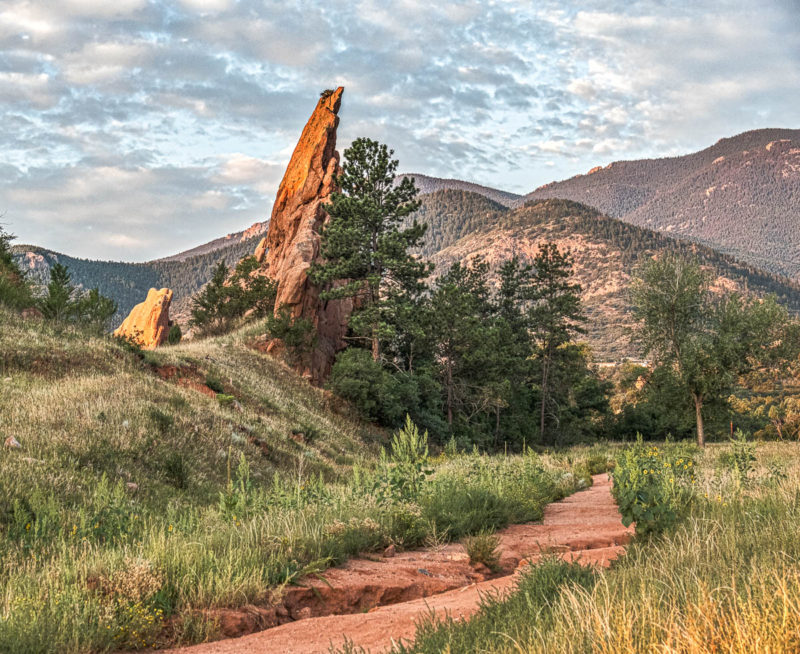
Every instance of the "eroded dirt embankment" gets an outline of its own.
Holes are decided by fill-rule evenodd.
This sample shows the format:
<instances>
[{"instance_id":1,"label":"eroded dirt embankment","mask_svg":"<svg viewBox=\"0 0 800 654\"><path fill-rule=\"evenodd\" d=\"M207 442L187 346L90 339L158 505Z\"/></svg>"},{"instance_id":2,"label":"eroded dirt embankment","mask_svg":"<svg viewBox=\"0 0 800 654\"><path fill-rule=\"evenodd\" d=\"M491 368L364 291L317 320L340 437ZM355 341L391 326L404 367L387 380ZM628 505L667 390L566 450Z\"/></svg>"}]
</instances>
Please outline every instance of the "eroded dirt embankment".
<instances>
[{"instance_id":1,"label":"eroded dirt embankment","mask_svg":"<svg viewBox=\"0 0 800 654\"><path fill-rule=\"evenodd\" d=\"M413 638L416 621L424 614L432 612L464 619L478 611L481 596L489 592L506 592L514 587L517 571L547 552L555 552L564 559L581 561L589 565L607 566L624 551L633 529L624 527L610 492L611 483L607 475L595 475L592 487L546 507L543 522L539 524L514 525L499 532L501 574L490 577L488 570L471 567L463 545L454 544L439 548L400 553L395 556L353 560L338 568L327 571L322 579L307 580L305 587L288 588L278 609L249 608L220 612L218 616L227 633L278 625L246 636L173 650L172 654L315 654L328 652L331 646L341 646L347 640L376 654L388 650L397 640Z\"/></svg>"}]
</instances>

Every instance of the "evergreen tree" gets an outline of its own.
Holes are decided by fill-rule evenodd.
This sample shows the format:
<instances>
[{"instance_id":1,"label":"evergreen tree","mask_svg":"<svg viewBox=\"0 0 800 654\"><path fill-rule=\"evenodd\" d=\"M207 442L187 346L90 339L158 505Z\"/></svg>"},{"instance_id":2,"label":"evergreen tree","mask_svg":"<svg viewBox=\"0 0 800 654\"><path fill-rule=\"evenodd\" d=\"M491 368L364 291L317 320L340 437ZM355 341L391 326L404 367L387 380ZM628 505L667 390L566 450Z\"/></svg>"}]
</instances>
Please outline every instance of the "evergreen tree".
<instances>
[{"instance_id":1,"label":"evergreen tree","mask_svg":"<svg viewBox=\"0 0 800 654\"><path fill-rule=\"evenodd\" d=\"M21 309L32 306L34 302L30 286L25 276L15 261L10 246L15 237L8 233L0 225L0 303L15 309Z\"/></svg>"},{"instance_id":2,"label":"evergreen tree","mask_svg":"<svg viewBox=\"0 0 800 654\"><path fill-rule=\"evenodd\" d=\"M85 295L76 301L72 310L77 321L95 331L101 333L109 329L110 322L117 311L117 304L111 299L100 294L98 288L93 288Z\"/></svg>"},{"instance_id":3,"label":"evergreen tree","mask_svg":"<svg viewBox=\"0 0 800 654\"><path fill-rule=\"evenodd\" d=\"M75 291L69 271L64 265L57 263L50 270L50 281L47 288L47 293L40 301L40 309L45 317L56 321L63 322L75 316L76 312L76 304L72 298Z\"/></svg>"},{"instance_id":4,"label":"evergreen tree","mask_svg":"<svg viewBox=\"0 0 800 654\"><path fill-rule=\"evenodd\" d=\"M491 389L487 386L492 380L486 374L491 365L493 340L490 336L492 308L487 280L489 266L481 260L477 260L468 265L463 265L459 262L454 263L449 270L436 281L431 295L432 319L430 331L434 339L434 352L440 383L443 389L446 419L452 433L455 423L468 424L474 415L491 407L497 389Z\"/></svg>"},{"instance_id":5,"label":"evergreen tree","mask_svg":"<svg viewBox=\"0 0 800 654\"><path fill-rule=\"evenodd\" d=\"M205 335L222 333L230 329L235 321L249 313L255 316L265 316L274 308L276 293L276 284L266 276L254 274L259 265L253 255L242 259L231 274L224 260L219 262L213 272L211 280L193 299L192 316L189 324Z\"/></svg>"},{"instance_id":6,"label":"evergreen tree","mask_svg":"<svg viewBox=\"0 0 800 654\"><path fill-rule=\"evenodd\" d=\"M324 261L312 265L307 272L311 281L323 288L321 297L328 300L354 298L356 308L348 324L355 338L368 343L374 360L380 360L382 344L394 337L398 328L397 321L408 298L417 293L421 282L429 273L429 266L410 254L409 250L419 245L427 227L412 220L410 227L403 227L404 221L420 206L416 200L417 190L412 180L406 177L398 185L394 185L398 161L391 158L392 152L387 146L366 138L358 138L345 152L345 161L337 180L340 191L333 194L325 208L331 218L321 232L321 254Z\"/></svg>"},{"instance_id":7,"label":"evergreen tree","mask_svg":"<svg viewBox=\"0 0 800 654\"><path fill-rule=\"evenodd\" d=\"M558 411L552 390L552 382L561 364L568 365L560 350L577 334L585 333L581 325L584 320L580 299L581 286L570 281L572 270L572 259L568 252L560 252L554 243L543 243L532 262L535 273L530 295L531 305L529 311L529 329L534 348L534 354L540 366L539 409L539 420L540 438L546 441L548 424L547 417L556 415Z\"/></svg>"}]
</instances>

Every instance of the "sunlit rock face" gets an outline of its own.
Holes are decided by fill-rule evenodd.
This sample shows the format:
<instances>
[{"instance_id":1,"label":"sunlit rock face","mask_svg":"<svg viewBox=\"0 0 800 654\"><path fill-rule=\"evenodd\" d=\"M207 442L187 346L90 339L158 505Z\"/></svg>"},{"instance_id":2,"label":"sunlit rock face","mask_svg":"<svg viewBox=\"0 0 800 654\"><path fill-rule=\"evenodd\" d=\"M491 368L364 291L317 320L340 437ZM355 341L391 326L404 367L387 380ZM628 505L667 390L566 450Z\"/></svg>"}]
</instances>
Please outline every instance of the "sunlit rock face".
<instances>
[{"instance_id":1,"label":"sunlit rock face","mask_svg":"<svg viewBox=\"0 0 800 654\"><path fill-rule=\"evenodd\" d=\"M144 349L154 349L167 341L170 325L169 310L173 295L172 289L164 288L159 290L151 288L144 302L136 305L117 330L115 330L114 335L134 340Z\"/></svg>"},{"instance_id":2,"label":"sunlit rock face","mask_svg":"<svg viewBox=\"0 0 800 654\"><path fill-rule=\"evenodd\" d=\"M323 301L319 298L319 289L308 281L307 270L320 254L320 229L329 218L323 207L336 189L336 179L339 169L339 155L336 149L336 135L343 88L339 87L334 91L324 91L306 125L292 156L277 193L265 241L259 244L256 255L263 263L269 277L277 282L276 312L287 307L295 319L308 319L315 328L315 343L313 351L297 365L299 371L317 385L322 383L329 374L336 352L344 347L343 339L352 304L349 300ZM267 350L274 352L282 347L281 341L271 341Z\"/></svg>"}]
</instances>

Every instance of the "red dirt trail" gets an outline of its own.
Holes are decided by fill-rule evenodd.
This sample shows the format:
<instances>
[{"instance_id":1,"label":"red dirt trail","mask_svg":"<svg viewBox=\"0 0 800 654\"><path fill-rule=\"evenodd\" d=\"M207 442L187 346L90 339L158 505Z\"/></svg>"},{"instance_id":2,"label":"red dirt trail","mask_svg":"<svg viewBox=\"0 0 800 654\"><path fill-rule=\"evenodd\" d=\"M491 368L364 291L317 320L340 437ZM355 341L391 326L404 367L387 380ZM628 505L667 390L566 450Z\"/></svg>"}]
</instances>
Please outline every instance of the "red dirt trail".
<instances>
[{"instance_id":1,"label":"red dirt trail","mask_svg":"<svg viewBox=\"0 0 800 654\"><path fill-rule=\"evenodd\" d=\"M540 558L542 551L557 552L562 558L605 567L620 555L633 532L633 528L625 528L610 492L611 482L606 474L593 476L593 486L547 506L542 524L513 525L499 532L501 575L489 578L488 570L471 567L462 544L455 544L437 548L400 553L395 556L353 560L324 574L325 581L311 580L306 587L288 588L277 612L254 608L220 613L221 626L229 634L252 631L254 622L262 627L284 622L277 626L236 638L166 651L172 654L324 654L348 640L374 654L389 650L394 642L413 639L416 620L431 613L466 619L479 609L482 595L513 590L517 571Z\"/></svg>"}]
</instances>

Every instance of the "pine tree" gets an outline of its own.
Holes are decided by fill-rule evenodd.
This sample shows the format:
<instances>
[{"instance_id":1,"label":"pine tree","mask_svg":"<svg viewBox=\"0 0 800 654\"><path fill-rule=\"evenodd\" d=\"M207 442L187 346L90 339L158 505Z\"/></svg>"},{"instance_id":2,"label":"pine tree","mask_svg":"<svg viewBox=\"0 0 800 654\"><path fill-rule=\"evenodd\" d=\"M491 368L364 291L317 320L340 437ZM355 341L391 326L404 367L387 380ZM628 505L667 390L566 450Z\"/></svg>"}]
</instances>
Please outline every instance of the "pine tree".
<instances>
[{"instance_id":1,"label":"pine tree","mask_svg":"<svg viewBox=\"0 0 800 654\"><path fill-rule=\"evenodd\" d=\"M395 178L398 162L390 157L393 153L387 146L366 138L358 138L345 152L345 162L337 179L340 191L333 194L325 208L331 218L321 232L321 253L323 261L310 266L308 275L312 282L322 287L321 297L326 300L354 298L357 309L351 317L349 326L357 338L368 343L375 362L381 358L381 345L397 333L398 303L402 305L429 273L429 266L410 254L409 250L419 245L427 227L413 220L411 226L404 228L402 223L420 206L416 200L417 190L412 180L406 177L395 186Z\"/></svg>"},{"instance_id":2,"label":"pine tree","mask_svg":"<svg viewBox=\"0 0 800 654\"><path fill-rule=\"evenodd\" d=\"M99 333L106 331L109 327L110 322L117 311L117 304L111 299L100 294L98 288L93 288L85 295L76 301L73 310L75 317L78 322Z\"/></svg>"},{"instance_id":3,"label":"pine tree","mask_svg":"<svg viewBox=\"0 0 800 654\"><path fill-rule=\"evenodd\" d=\"M22 309L31 306L34 302L30 285L14 259L11 249L11 244L15 237L7 232L0 225L0 303L15 309Z\"/></svg>"},{"instance_id":4,"label":"pine tree","mask_svg":"<svg viewBox=\"0 0 800 654\"><path fill-rule=\"evenodd\" d=\"M56 263L50 270L50 281L47 288L47 294L40 300L40 309L45 317L59 322L67 320L75 316L76 304L72 299L75 289L72 283L70 273L64 265Z\"/></svg>"},{"instance_id":5,"label":"pine tree","mask_svg":"<svg viewBox=\"0 0 800 654\"><path fill-rule=\"evenodd\" d=\"M493 395L487 391L487 385L491 380L486 374L492 358L492 341L490 337L492 309L487 281L489 267L484 261L477 260L468 265L463 265L459 262L454 263L449 270L436 281L431 297L432 321L430 332L435 340L434 350L440 382L445 396L444 401L447 422L451 430L460 417L467 421L476 413L487 408L487 402Z\"/></svg>"},{"instance_id":6,"label":"pine tree","mask_svg":"<svg viewBox=\"0 0 800 654\"><path fill-rule=\"evenodd\" d=\"M559 348L569 342L574 335L584 333L581 323L585 321L580 302L581 286L570 281L572 270L572 260L569 252L561 253L553 242L539 245L539 250L532 263L535 273L530 297L529 326L535 354L540 366L539 411L540 438L546 440L548 411L553 413L551 385L552 378L559 364Z\"/></svg>"}]
</instances>

